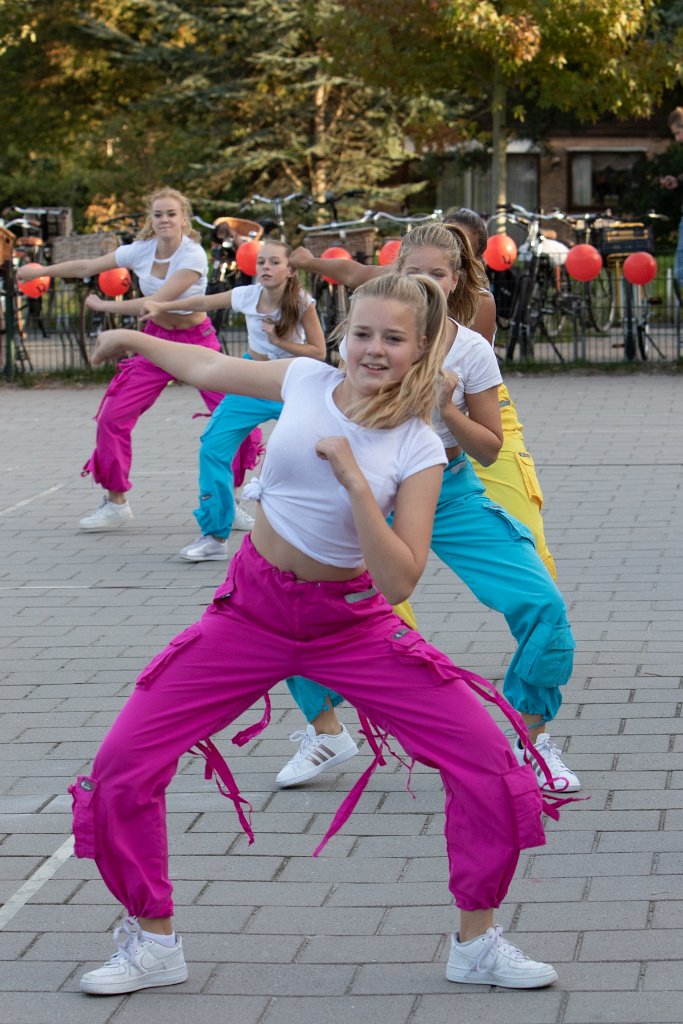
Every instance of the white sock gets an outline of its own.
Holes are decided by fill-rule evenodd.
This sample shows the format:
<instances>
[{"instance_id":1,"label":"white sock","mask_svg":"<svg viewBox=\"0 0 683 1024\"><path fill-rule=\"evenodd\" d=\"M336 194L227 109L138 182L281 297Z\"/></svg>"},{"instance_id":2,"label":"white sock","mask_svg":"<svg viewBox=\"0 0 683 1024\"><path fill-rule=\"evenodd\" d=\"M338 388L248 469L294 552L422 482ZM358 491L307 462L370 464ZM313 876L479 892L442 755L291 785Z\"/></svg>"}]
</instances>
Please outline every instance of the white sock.
<instances>
[{"instance_id":1,"label":"white sock","mask_svg":"<svg viewBox=\"0 0 683 1024\"><path fill-rule=\"evenodd\" d=\"M176 939L175 932L171 933L171 935L165 935L148 932L141 928L141 933L143 937L155 941L164 946L170 948L176 945Z\"/></svg>"}]
</instances>

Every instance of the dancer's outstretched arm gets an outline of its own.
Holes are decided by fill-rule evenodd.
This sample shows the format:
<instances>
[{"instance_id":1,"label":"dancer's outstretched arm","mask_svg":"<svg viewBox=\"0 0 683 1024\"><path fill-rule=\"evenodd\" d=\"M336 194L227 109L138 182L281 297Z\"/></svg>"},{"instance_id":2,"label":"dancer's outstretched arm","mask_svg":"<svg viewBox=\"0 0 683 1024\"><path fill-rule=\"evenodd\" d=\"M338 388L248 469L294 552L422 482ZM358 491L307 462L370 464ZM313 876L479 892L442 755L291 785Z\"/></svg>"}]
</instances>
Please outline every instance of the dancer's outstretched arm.
<instances>
[{"instance_id":1,"label":"dancer's outstretched arm","mask_svg":"<svg viewBox=\"0 0 683 1024\"><path fill-rule=\"evenodd\" d=\"M91 361L95 365L123 357L131 352L141 355L173 376L201 390L234 393L276 401L282 401L281 388L290 360L253 361L229 356L204 347L168 341L142 332L125 329L115 329L99 334Z\"/></svg>"}]
</instances>

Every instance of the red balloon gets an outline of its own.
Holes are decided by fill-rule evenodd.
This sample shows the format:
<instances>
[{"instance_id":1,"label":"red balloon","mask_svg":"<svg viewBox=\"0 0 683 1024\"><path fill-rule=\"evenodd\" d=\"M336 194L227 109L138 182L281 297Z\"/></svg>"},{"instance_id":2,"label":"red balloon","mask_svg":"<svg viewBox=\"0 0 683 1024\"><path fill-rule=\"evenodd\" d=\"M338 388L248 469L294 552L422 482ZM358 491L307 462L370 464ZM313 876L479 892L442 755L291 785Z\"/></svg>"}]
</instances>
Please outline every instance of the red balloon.
<instances>
[{"instance_id":1,"label":"red balloon","mask_svg":"<svg viewBox=\"0 0 683 1024\"><path fill-rule=\"evenodd\" d=\"M235 258L238 268L246 275L253 277L256 273L257 260L261 245L259 241L252 239L241 244L237 247Z\"/></svg>"},{"instance_id":2,"label":"red balloon","mask_svg":"<svg viewBox=\"0 0 683 1024\"><path fill-rule=\"evenodd\" d=\"M623 267L623 274L627 281L634 285L645 285L652 281L656 275L658 270L656 259L650 254L646 252L635 252L628 256L624 262Z\"/></svg>"},{"instance_id":3,"label":"red balloon","mask_svg":"<svg viewBox=\"0 0 683 1024\"><path fill-rule=\"evenodd\" d=\"M571 248L567 255L565 266L567 273L577 281L586 282L594 280L601 271L603 264L602 257L596 248L589 244L578 244Z\"/></svg>"},{"instance_id":4,"label":"red balloon","mask_svg":"<svg viewBox=\"0 0 683 1024\"><path fill-rule=\"evenodd\" d=\"M378 255L379 266L385 266L390 265L396 261L401 245L401 241L397 239L393 239L385 242L381 248Z\"/></svg>"},{"instance_id":5,"label":"red balloon","mask_svg":"<svg viewBox=\"0 0 683 1024\"><path fill-rule=\"evenodd\" d=\"M351 254L344 248L339 246L332 246L322 253L320 258L325 259L337 259L352 260L353 258ZM331 278L323 275L325 281L332 284L337 284L340 283Z\"/></svg>"},{"instance_id":6,"label":"red balloon","mask_svg":"<svg viewBox=\"0 0 683 1024\"><path fill-rule=\"evenodd\" d=\"M117 267L115 268L101 272L98 277L98 284L101 291L107 296L113 298L123 295L128 291L131 285L131 277L127 268L123 267Z\"/></svg>"},{"instance_id":7,"label":"red balloon","mask_svg":"<svg viewBox=\"0 0 683 1024\"><path fill-rule=\"evenodd\" d=\"M483 259L492 270L499 271L503 271L510 268L517 258L517 246L513 239L507 234L497 234L490 237L483 255Z\"/></svg>"},{"instance_id":8,"label":"red balloon","mask_svg":"<svg viewBox=\"0 0 683 1024\"><path fill-rule=\"evenodd\" d=\"M51 278L47 275L42 275L29 281L18 283L18 289L25 295L30 298L39 298L43 293L49 289ZM42 269L42 265L37 263L30 263L24 265L26 269L34 269L38 268Z\"/></svg>"}]
</instances>

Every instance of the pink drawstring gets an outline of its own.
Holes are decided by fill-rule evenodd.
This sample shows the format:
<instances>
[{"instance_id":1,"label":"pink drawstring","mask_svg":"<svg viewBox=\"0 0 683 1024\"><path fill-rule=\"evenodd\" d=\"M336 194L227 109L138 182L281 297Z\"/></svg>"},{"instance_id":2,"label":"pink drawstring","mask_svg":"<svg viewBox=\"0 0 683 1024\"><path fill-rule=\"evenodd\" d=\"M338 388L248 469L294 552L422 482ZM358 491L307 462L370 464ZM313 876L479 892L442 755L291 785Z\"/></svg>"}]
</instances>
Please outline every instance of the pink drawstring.
<instances>
[{"instance_id":1,"label":"pink drawstring","mask_svg":"<svg viewBox=\"0 0 683 1024\"><path fill-rule=\"evenodd\" d=\"M249 801L242 797L229 767L216 747L210 739L205 739L190 749L189 753L201 756L205 759L205 779L209 780L214 774L217 787L223 796L232 800L234 805L242 828L247 836L249 845L254 843L254 835L251 826L251 819L253 812L253 808ZM242 803L248 807L248 819L242 808ZM225 789L220 783L224 783Z\"/></svg>"}]
</instances>

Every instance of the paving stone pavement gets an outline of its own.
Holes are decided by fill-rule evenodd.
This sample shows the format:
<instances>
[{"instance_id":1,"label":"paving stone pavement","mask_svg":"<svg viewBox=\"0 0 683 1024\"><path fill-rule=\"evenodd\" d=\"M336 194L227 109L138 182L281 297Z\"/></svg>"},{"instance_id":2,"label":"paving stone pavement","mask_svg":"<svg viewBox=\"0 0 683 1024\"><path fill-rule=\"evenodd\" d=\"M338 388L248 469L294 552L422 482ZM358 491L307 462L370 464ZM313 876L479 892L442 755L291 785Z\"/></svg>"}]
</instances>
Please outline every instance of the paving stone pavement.
<instances>
[{"instance_id":1,"label":"paving stone pavement","mask_svg":"<svg viewBox=\"0 0 683 1024\"><path fill-rule=\"evenodd\" d=\"M368 761L367 752L298 791L278 792L273 777L294 749L287 735L302 724L282 683L273 692L273 722L264 736L242 750L219 738L244 793L254 805L255 845L248 847L231 810L193 758L184 758L168 798L172 874L176 882L177 926L184 938L192 975L183 986L120 997L92 998L77 991L80 973L110 956L110 930L120 915L91 862L70 857L67 784L87 769L100 740L144 663L176 632L198 616L224 572L223 564L185 565L175 554L194 534L193 506L200 403L192 389L172 386L136 428L132 525L116 534L80 535L76 520L99 503L99 494L78 474L92 443L98 388L0 388L2 436L0 519L1 752L0 805L1 1024L239 1021L243 1024L335 1024L371 1020L378 1024L493 1024L593 1024L597 1022L679 1024L683 1019L683 852L682 676L683 531L681 527L683 410L680 376L638 374L510 377L546 496L546 528L577 639L576 668L553 732L591 797L548 824L548 846L526 853L498 919L525 951L555 963L561 980L546 991L522 992L448 984L443 972L454 915L447 890L440 782L432 771L417 769L410 800L404 772L392 764L376 772L355 814L318 860L309 856L339 803ZM478 605L445 567L432 558L413 599L422 631L458 663L500 681L513 646L502 618ZM343 720L356 730L357 718L347 707Z\"/></svg>"}]
</instances>

